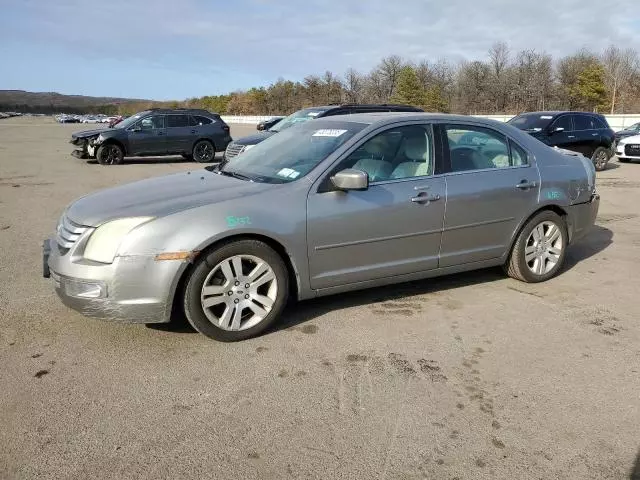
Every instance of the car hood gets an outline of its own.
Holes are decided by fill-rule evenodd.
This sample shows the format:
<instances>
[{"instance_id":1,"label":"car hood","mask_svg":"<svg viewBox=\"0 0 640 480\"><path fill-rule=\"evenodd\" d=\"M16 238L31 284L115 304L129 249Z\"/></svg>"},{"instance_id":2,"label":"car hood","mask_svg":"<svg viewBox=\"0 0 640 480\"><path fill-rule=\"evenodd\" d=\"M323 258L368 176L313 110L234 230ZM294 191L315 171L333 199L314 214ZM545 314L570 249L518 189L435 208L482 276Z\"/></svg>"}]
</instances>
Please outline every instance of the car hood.
<instances>
[{"instance_id":1,"label":"car hood","mask_svg":"<svg viewBox=\"0 0 640 480\"><path fill-rule=\"evenodd\" d=\"M640 135L636 134L637 135L631 135L623 137L618 144L622 145L630 143L640 143Z\"/></svg>"},{"instance_id":2,"label":"car hood","mask_svg":"<svg viewBox=\"0 0 640 480\"><path fill-rule=\"evenodd\" d=\"M86 138L99 135L100 134L104 132L105 131L104 127L99 129L95 129L82 131L73 133L72 136L73 139L82 138Z\"/></svg>"},{"instance_id":3,"label":"car hood","mask_svg":"<svg viewBox=\"0 0 640 480\"><path fill-rule=\"evenodd\" d=\"M66 212L67 217L77 224L95 227L107 221L119 218L143 216L158 217L208 204L232 200L239 197L243 198L276 188L282 188L283 184L257 183L220 175L206 170L198 170L152 178L96 192L81 198L70 205Z\"/></svg>"},{"instance_id":4,"label":"car hood","mask_svg":"<svg viewBox=\"0 0 640 480\"><path fill-rule=\"evenodd\" d=\"M263 131L256 134L243 137L239 139L233 141L234 144L245 145L253 145L257 144L261 142L277 133L277 132Z\"/></svg>"}]
</instances>

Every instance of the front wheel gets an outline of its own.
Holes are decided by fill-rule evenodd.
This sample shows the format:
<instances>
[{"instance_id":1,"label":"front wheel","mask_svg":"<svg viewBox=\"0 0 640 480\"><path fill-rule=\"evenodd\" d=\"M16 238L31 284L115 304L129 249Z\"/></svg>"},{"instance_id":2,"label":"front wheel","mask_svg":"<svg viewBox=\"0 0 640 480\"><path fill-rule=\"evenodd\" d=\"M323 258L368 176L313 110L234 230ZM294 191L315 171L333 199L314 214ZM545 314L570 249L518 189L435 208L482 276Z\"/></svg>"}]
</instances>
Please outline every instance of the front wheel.
<instances>
[{"instance_id":1,"label":"front wheel","mask_svg":"<svg viewBox=\"0 0 640 480\"><path fill-rule=\"evenodd\" d=\"M215 157L215 149L213 145L210 141L206 140L199 140L194 146L192 151L192 155L195 160L200 163L209 163L213 161Z\"/></svg>"},{"instance_id":2,"label":"front wheel","mask_svg":"<svg viewBox=\"0 0 640 480\"><path fill-rule=\"evenodd\" d=\"M241 240L222 245L211 252L200 257L187 279L184 298L184 308L187 319L197 331L211 338L226 342L243 340L260 334L277 320L287 301L289 288L287 269L280 255L265 243L254 240Z\"/></svg>"},{"instance_id":3,"label":"front wheel","mask_svg":"<svg viewBox=\"0 0 640 480\"><path fill-rule=\"evenodd\" d=\"M606 169L609 158L609 153L607 149L603 147L598 147L594 152L592 158L596 171L602 171Z\"/></svg>"},{"instance_id":4,"label":"front wheel","mask_svg":"<svg viewBox=\"0 0 640 480\"><path fill-rule=\"evenodd\" d=\"M102 165L114 165L121 164L124 157L124 153L121 147L115 144L106 144L99 147L96 153L96 157L98 162Z\"/></svg>"},{"instance_id":5,"label":"front wheel","mask_svg":"<svg viewBox=\"0 0 640 480\"><path fill-rule=\"evenodd\" d=\"M555 276L563 265L568 244L568 235L565 220L552 211L542 211L529 220L518 236L512 248L509 259L505 267L507 274L511 277L527 283L535 283L545 281Z\"/></svg>"}]
</instances>

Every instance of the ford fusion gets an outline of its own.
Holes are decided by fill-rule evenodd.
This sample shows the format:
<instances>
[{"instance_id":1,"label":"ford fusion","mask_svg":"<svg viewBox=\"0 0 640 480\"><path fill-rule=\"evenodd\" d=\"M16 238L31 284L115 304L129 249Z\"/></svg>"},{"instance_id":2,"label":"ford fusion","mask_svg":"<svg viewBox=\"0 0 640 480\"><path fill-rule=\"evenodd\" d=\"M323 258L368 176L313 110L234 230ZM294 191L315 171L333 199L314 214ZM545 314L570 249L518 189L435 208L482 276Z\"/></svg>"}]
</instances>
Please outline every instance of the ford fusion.
<instances>
[{"instance_id":1,"label":"ford fusion","mask_svg":"<svg viewBox=\"0 0 640 480\"><path fill-rule=\"evenodd\" d=\"M271 137L223 165L144 180L91 194L72 203L63 213L54 236L44 243L44 276L52 278L57 294L66 305L90 317L141 323L168 323L173 309L182 309L194 329L216 340L235 341L258 335L278 321L289 296L298 300L487 267L502 265L509 276L525 282L547 281L561 271L568 247L591 229L599 207L593 163L583 156L550 148L517 128L489 120L459 116L406 113L386 113L331 117L303 123Z\"/></svg>"}]
</instances>

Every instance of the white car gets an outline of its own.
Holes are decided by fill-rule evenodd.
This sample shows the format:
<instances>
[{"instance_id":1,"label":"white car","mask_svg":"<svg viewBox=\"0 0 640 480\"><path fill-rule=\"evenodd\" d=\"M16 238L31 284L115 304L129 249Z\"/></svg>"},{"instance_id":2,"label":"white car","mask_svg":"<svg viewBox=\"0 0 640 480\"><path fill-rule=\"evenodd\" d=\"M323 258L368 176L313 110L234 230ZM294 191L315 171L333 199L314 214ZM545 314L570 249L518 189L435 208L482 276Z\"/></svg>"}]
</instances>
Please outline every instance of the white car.
<instances>
[{"instance_id":1,"label":"white car","mask_svg":"<svg viewBox=\"0 0 640 480\"><path fill-rule=\"evenodd\" d=\"M635 135L627 137L621 139L616 146L616 154L620 162L628 162L634 160L640 160L640 135Z\"/></svg>"}]
</instances>

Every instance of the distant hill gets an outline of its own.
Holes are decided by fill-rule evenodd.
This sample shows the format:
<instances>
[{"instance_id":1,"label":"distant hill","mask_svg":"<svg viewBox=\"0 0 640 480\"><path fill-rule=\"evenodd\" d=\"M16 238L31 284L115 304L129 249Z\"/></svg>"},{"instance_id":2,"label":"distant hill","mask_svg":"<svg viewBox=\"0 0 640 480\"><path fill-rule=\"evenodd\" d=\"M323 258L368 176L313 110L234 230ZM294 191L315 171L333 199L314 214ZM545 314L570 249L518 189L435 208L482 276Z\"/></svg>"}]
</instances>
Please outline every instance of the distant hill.
<instances>
[{"instance_id":1,"label":"distant hill","mask_svg":"<svg viewBox=\"0 0 640 480\"><path fill-rule=\"evenodd\" d=\"M89 113L105 113L110 114L118 112L118 106L129 104L151 104L155 102L149 100L108 97L96 97L77 95L66 95L54 92L30 92L19 90L0 90L0 111L15 111L25 113L74 113L78 114Z\"/></svg>"}]
</instances>

